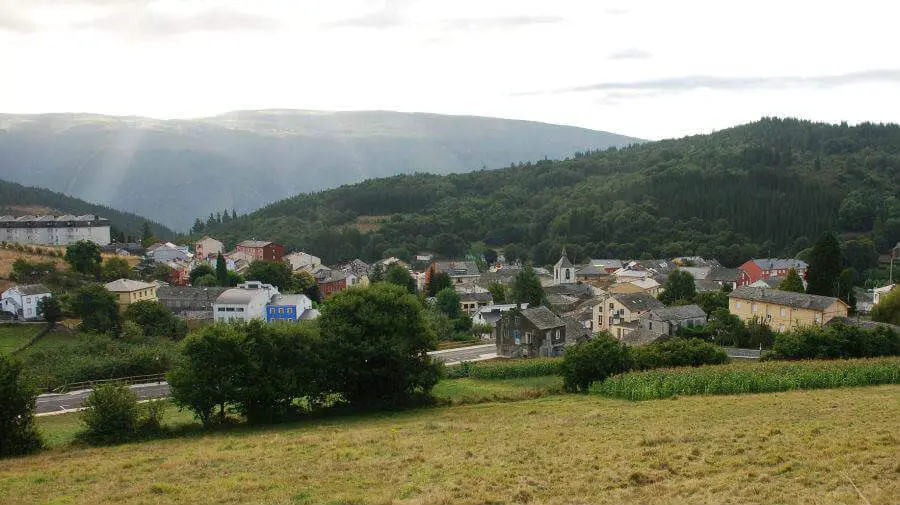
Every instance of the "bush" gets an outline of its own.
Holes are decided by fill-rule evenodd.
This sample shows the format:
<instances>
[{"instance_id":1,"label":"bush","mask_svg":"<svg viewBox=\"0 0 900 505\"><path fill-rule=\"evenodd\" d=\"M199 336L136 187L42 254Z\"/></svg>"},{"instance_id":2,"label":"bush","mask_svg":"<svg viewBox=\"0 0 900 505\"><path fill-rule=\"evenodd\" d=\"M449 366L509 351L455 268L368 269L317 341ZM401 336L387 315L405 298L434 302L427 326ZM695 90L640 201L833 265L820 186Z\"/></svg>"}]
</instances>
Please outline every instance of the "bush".
<instances>
[{"instance_id":1,"label":"bush","mask_svg":"<svg viewBox=\"0 0 900 505\"><path fill-rule=\"evenodd\" d=\"M137 402L137 396L131 389L124 385L111 383L95 387L83 405L86 409L82 413L82 421L85 429L77 436L87 442L97 444L120 443L134 439L137 433L139 418L139 408Z\"/></svg>"},{"instance_id":2,"label":"bush","mask_svg":"<svg viewBox=\"0 0 900 505\"><path fill-rule=\"evenodd\" d=\"M628 348L609 334L605 332L596 335L591 339L584 343L567 348L560 368L565 390L572 392L587 392L593 382L602 380L609 376L628 370L631 364Z\"/></svg>"},{"instance_id":3,"label":"bush","mask_svg":"<svg viewBox=\"0 0 900 505\"><path fill-rule=\"evenodd\" d=\"M630 349L633 368L639 370L685 366L696 366L727 363L730 359L721 347L698 339L685 339L677 338L649 345Z\"/></svg>"},{"instance_id":4,"label":"bush","mask_svg":"<svg viewBox=\"0 0 900 505\"><path fill-rule=\"evenodd\" d=\"M168 404L167 400L163 399L153 399L146 402L143 409L143 414L138 421L136 431L137 435L144 438L148 438L162 435L166 431L163 426L163 421L166 408Z\"/></svg>"},{"instance_id":5,"label":"bush","mask_svg":"<svg viewBox=\"0 0 900 505\"><path fill-rule=\"evenodd\" d=\"M0 457L25 454L40 449L42 442L36 428L34 420L34 413L37 390L27 382L24 377L22 363L13 358L0 355Z\"/></svg>"},{"instance_id":6,"label":"bush","mask_svg":"<svg viewBox=\"0 0 900 505\"><path fill-rule=\"evenodd\" d=\"M777 335L771 352L765 354L764 359L819 359L856 358L900 355L900 334L886 326L881 326L871 329L840 323L823 327L815 326L800 327Z\"/></svg>"},{"instance_id":7,"label":"bush","mask_svg":"<svg viewBox=\"0 0 900 505\"><path fill-rule=\"evenodd\" d=\"M130 304L125 311L124 318L134 322L140 326L145 335L153 337L164 337L180 341L187 333L187 326L186 322L178 318L157 301L142 300Z\"/></svg>"},{"instance_id":8,"label":"bush","mask_svg":"<svg viewBox=\"0 0 900 505\"><path fill-rule=\"evenodd\" d=\"M900 383L900 359L865 359L863 360L743 363L694 368L680 368L628 373L606 379L595 391L605 396L635 400L659 399L682 395L762 393L803 389L829 388Z\"/></svg>"}]
</instances>

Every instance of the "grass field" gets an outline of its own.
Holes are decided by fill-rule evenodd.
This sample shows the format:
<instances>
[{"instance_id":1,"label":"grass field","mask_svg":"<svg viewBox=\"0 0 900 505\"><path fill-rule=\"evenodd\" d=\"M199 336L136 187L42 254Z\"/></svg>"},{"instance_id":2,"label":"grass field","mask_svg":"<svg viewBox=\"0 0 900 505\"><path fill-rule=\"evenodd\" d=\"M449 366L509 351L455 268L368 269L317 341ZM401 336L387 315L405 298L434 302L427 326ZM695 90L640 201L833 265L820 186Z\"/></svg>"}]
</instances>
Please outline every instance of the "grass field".
<instances>
[{"instance_id":1,"label":"grass field","mask_svg":"<svg viewBox=\"0 0 900 505\"><path fill-rule=\"evenodd\" d=\"M325 419L258 429L245 428L114 447L86 449L68 447L3 462L0 466L0 493L5 504L48 503L92 504L209 503L274 504L325 503L415 504L614 503L676 504L720 503L871 504L895 503L900 495L900 385L874 387L630 402L591 395L560 395L524 401L435 408L388 414Z\"/></svg>"},{"instance_id":2,"label":"grass field","mask_svg":"<svg viewBox=\"0 0 900 505\"><path fill-rule=\"evenodd\" d=\"M25 325L13 324L0 324L0 355L4 355L9 354L28 342L32 338L36 335L42 326L29 324Z\"/></svg>"}]
</instances>

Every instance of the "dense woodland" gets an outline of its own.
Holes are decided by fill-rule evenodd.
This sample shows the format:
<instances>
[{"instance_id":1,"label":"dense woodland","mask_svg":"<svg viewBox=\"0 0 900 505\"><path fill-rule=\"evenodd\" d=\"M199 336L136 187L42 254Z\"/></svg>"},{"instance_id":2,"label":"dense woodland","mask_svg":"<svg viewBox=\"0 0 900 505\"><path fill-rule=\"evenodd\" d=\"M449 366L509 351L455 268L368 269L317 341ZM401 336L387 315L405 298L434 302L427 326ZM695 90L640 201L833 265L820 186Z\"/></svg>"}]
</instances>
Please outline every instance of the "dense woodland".
<instances>
[{"instance_id":1,"label":"dense woodland","mask_svg":"<svg viewBox=\"0 0 900 505\"><path fill-rule=\"evenodd\" d=\"M78 215L91 214L98 215L109 220L114 235L119 235L125 238L130 237L137 241L141 239L144 229L144 223L149 223L150 230L154 236L165 239L169 239L175 235L173 231L161 224L150 222L145 218L131 213L119 211L105 206L93 204L59 193L45 189L25 186L10 182L0 180L0 215L8 215L19 216L25 214L19 207L44 207L52 210L55 215L66 214Z\"/></svg>"},{"instance_id":2,"label":"dense woodland","mask_svg":"<svg viewBox=\"0 0 900 505\"><path fill-rule=\"evenodd\" d=\"M832 125L791 119L765 118L757 122L714 133L574 155L571 159L518 164L504 169L442 176L419 174L376 179L323 192L299 195L226 222L201 222L195 233L209 233L230 244L251 237L281 242L291 249L309 250L331 263L358 257L367 261L393 254L403 258L425 249L450 258L484 247L503 248L509 258L524 258L540 265L555 262L563 245L576 262L589 257L643 258L701 254L733 267L751 257L791 256L808 247L823 231L834 230L850 237L866 234L882 253L900 239L900 126L889 124ZM357 225L378 222L374 231Z\"/></svg>"}]
</instances>

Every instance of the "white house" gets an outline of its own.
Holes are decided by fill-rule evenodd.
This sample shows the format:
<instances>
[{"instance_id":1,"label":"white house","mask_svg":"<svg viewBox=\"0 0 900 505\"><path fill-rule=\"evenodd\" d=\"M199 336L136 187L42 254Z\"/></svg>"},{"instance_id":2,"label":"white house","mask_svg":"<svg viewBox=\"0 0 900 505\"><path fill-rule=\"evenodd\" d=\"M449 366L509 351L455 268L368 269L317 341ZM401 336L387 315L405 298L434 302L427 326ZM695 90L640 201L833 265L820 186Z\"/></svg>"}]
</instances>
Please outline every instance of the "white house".
<instances>
[{"instance_id":1,"label":"white house","mask_svg":"<svg viewBox=\"0 0 900 505\"><path fill-rule=\"evenodd\" d=\"M566 253L565 248L563 248L561 256L557 263L554 266L554 272L553 274L554 284L576 284L575 271L574 265L570 261Z\"/></svg>"},{"instance_id":2,"label":"white house","mask_svg":"<svg viewBox=\"0 0 900 505\"><path fill-rule=\"evenodd\" d=\"M482 338L492 336L501 317L502 313L516 308L516 304L493 304L484 306L479 308L472 317L472 321L473 325L491 325L494 329L490 335L482 335ZM528 308L528 303L523 303L519 305L522 310Z\"/></svg>"},{"instance_id":3,"label":"white house","mask_svg":"<svg viewBox=\"0 0 900 505\"><path fill-rule=\"evenodd\" d=\"M284 256L283 260L291 265L292 270L296 271L302 269L312 270L323 263L320 258L305 252L299 251L301 252L294 252Z\"/></svg>"},{"instance_id":4,"label":"white house","mask_svg":"<svg viewBox=\"0 0 900 505\"><path fill-rule=\"evenodd\" d=\"M214 322L229 322L237 320L247 321L253 319L267 319L266 307L275 295L279 294L278 289L274 286L256 281L248 281L226 291L220 294L213 305Z\"/></svg>"},{"instance_id":5,"label":"white house","mask_svg":"<svg viewBox=\"0 0 900 505\"><path fill-rule=\"evenodd\" d=\"M881 299L891 292L895 286L894 284L890 284L885 286L873 289L873 305L876 305L880 303Z\"/></svg>"},{"instance_id":6,"label":"white house","mask_svg":"<svg viewBox=\"0 0 900 505\"><path fill-rule=\"evenodd\" d=\"M108 220L95 215L89 215L75 216L71 215L53 216L39 216L28 215L20 217L0 216L0 240L7 242L46 245L67 245L82 240L90 241L102 246L110 244L110 224Z\"/></svg>"},{"instance_id":7,"label":"white house","mask_svg":"<svg viewBox=\"0 0 900 505\"><path fill-rule=\"evenodd\" d=\"M159 244L149 247L146 253L147 258L151 259L158 262L179 261L191 261L193 257L187 246L176 245L170 242Z\"/></svg>"},{"instance_id":8,"label":"white house","mask_svg":"<svg viewBox=\"0 0 900 505\"><path fill-rule=\"evenodd\" d=\"M221 242L207 235L195 242L194 247L195 257L198 259L206 259L210 256L219 254L224 252L224 244Z\"/></svg>"},{"instance_id":9,"label":"white house","mask_svg":"<svg viewBox=\"0 0 900 505\"><path fill-rule=\"evenodd\" d=\"M52 297L50 290L44 286L39 284L28 285L14 286L4 291L0 297L0 305L3 311L10 313L21 319L28 320L35 320L40 319L37 308L38 302L42 299Z\"/></svg>"}]
</instances>

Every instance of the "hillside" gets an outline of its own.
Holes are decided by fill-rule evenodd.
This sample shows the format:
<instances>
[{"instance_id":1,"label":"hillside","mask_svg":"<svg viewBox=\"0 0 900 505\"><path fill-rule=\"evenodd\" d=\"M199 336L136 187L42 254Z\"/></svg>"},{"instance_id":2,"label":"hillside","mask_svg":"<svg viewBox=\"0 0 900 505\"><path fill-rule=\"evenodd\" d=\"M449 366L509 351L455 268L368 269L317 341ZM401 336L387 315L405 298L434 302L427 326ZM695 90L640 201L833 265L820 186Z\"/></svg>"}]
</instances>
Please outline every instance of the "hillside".
<instances>
[{"instance_id":1,"label":"hillside","mask_svg":"<svg viewBox=\"0 0 900 505\"><path fill-rule=\"evenodd\" d=\"M8 215L19 216L28 214L37 215L58 215L69 214L76 215L93 214L109 219L111 227L123 232L127 236L135 237L140 240L144 222L148 222L147 218L101 205L92 204L82 200L42 188L28 187L18 184L0 180L0 215ZM168 239L176 235L172 230L158 223L150 221L151 231L159 238Z\"/></svg>"},{"instance_id":2,"label":"hillside","mask_svg":"<svg viewBox=\"0 0 900 505\"><path fill-rule=\"evenodd\" d=\"M769 118L714 133L583 154L564 160L519 164L500 170L442 176L418 174L378 179L315 194L303 194L274 204L232 222L212 227L206 231L230 243L250 237L279 241L291 248L309 250L331 262L358 257L369 260L393 254L404 257L423 249L451 257L465 253L472 246L504 247L508 258L525 257L543 265L554 262L564 244L575 261L590 257L668 257L694 254L717 258L731 266L753 257L796 254L827 230L869 234L882 252L900 240L900 133L898 125L835 125Z\"/></svg>"},{"instance_id":3,"label":"hillside","mask_svg":"<svg viewBox=\"0 0 900 505\"><path fill-rule=\"evenodd\" d=\"M186 434L172 439L98 448L71 447L4 461L0 469L0 490L7 505L60 502L75 504L115 503L370 504L561 504L565 503L622 504L773 503L818 504L894 503L900 491L897 475L897 433L900 428L900 386L884 386L735 396L701 396L641 402L605 399L590 395L565 395L532 400L303 421L292 425Z\"/></svg>"},{"instance_id":4,"label":"hillside","mask_svg":"<svg viewBox=\"0 0 900 505\"><path fill-rule=\"evenodd\" d=\"M196 120L160 120L137 117L116 117L84 114L0 115L0 178L50 189L144 215L179 230L187 230L198 216L234 209L241 213L298 193L322 190L366 179L420 171L443 174L506 166L512 162L547 158L560 159L577 151L627 145L638 139L580 128L491 118L377 111L363 112L327 112L273 110L237 112Z\"/></svg>"}]
</instances>

